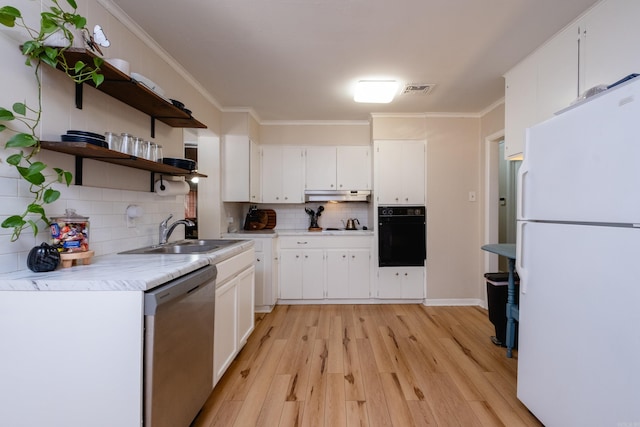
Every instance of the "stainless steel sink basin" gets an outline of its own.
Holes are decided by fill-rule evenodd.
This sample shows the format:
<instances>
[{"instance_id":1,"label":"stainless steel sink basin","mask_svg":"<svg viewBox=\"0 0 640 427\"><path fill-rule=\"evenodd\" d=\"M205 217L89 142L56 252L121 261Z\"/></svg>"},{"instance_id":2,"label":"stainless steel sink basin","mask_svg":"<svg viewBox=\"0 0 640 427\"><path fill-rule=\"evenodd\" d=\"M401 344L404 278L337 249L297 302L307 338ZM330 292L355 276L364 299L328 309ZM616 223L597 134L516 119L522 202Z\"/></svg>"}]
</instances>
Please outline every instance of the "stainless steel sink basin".
<instances>
[{"instance_id":1,"label":"stainless steel sink basin","mask_svg":"<svg viewBox=\"0 0 640 427\"><path fill-rule=\"evenodd\" d=\"M195 254L212 252L232 245L241 241L239 240L207 239L201 239L199 240L184 240L175 242L171 242L163 245L155 245L144 247L122 252L119 254Z\"/></svg>"}]
</instances>

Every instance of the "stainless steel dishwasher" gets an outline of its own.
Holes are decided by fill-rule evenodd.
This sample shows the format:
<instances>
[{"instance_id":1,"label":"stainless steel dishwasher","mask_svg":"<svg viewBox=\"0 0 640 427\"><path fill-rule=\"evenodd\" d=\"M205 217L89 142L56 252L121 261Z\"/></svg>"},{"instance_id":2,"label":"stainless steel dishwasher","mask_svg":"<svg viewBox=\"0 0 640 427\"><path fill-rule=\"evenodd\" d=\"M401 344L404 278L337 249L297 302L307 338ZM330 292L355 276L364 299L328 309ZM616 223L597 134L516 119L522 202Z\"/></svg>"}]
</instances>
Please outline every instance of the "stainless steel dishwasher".
<instances>
[{"instance_id":1,"label":"stainless steel dishwasher","mask_svg":"<svg viewBox=\"0 0 640 427\"><path fill-rule=\"evenodd\" d=\"M144 389L144 427L188 427L204 404L213 389L213 349L216 266L207 266L153 289L145 294Z\"/></svg>"}]
</instances>

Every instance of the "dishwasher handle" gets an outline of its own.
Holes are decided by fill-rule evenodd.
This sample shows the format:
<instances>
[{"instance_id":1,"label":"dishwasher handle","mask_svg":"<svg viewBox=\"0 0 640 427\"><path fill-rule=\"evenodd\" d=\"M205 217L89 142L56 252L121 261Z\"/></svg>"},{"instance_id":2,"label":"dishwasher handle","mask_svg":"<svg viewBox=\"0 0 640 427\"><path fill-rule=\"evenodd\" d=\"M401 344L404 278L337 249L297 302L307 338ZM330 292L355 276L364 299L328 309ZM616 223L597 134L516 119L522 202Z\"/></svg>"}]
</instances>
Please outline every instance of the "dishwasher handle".
<instances>
[{"instance_id":1,"label":"dishwasher handle","mask_svg":"<svg viewBox=\"0 0 640 427\"><path fill-rule=\"evenodd\" d=\"M215 265L209 265L180 277L164 284L145 293L144 300L144 314L147 316L154 316L159 307L177 299L185 295L195 291L203 285L215 280L217 275L217 269Z\"/></svg>"}]
</instances>

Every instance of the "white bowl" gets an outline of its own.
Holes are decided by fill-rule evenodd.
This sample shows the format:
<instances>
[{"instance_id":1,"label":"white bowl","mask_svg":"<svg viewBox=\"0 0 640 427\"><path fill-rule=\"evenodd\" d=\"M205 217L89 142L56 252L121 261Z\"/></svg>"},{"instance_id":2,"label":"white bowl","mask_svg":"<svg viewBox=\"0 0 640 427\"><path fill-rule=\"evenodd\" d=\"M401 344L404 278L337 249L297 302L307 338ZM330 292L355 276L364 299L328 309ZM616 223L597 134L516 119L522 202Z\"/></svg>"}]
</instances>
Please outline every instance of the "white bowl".
<instances>
[{"instance_id":1,"label":"white bowl","mask_svg":"<svg viewBox=\"0 0 640 427\"><path fill-rule=\"evenodd\" d=\"M125 74L128 75L130 74L130 65L128 61L122 59L116 58L108 58L104 60L120 71Z\"/></svg>"}]
</instances>

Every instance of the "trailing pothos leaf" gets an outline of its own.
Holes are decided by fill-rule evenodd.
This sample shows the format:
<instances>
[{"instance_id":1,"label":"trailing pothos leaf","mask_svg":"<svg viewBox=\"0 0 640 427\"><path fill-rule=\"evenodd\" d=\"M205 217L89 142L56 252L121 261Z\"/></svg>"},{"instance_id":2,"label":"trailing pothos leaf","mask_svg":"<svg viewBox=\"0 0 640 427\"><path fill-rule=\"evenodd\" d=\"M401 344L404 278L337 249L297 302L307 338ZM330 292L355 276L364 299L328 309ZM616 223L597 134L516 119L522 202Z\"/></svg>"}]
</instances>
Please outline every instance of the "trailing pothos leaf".
<instances>
[{"instance_id":1,"label":"trailing pothos leaf","mask_svg":"<svg viewBox=\"0 0 640 427\"><path fill-rule=\"evenodd\" d=\"M77 84L90 81L97 87L104 81L104 76L99 72L104 60L96 57L91 65L79 60L71 65L63 53L73 45L75 30L79 30L83 34L90 34L86 28L86 18L78 14L76 0L65 0L71 11L64 11L57 0L50 0L53 4L48 11L41 12L39 28L35 29L28 26L17 8L10 6L0 7L0 24L9 27L20 27L27 31L29 39L22 44L21 51L26 58L24 64L33 68L38 91L37 105L31 108L26 102L15 102L10 108L0 107L0 128L0 132L8 131L14 134L5 142L5 149L20 149L19 153L9 155L5 161L16 169L21 178L28 183L32 200L22 213L9 216L0 224L4 228L13 228L11 241L17 241L22 231L30 228L36 235L39 230L38 221L42 222L48 226L49 221L43 205L56 201L60 196L60 192L52 187L56 184L70 185L72 181L72 173L58 168L48 169L47 165L34 159L40 150L40 141L37 135L37 128L41 121L42 107L42 88L39 70L41 63L63 70ZM66 41L66 46L47 46L47 39L60 31ZM12 123L18 123L27 128L26 132L18 131Z\"/></svg>"}]
</instances>

